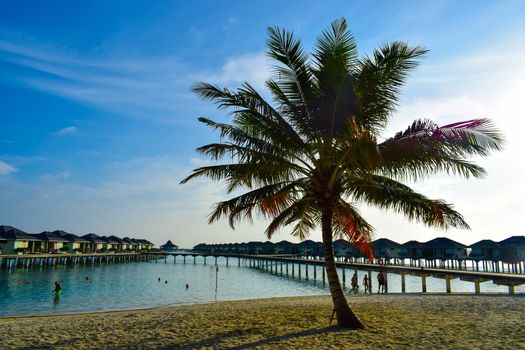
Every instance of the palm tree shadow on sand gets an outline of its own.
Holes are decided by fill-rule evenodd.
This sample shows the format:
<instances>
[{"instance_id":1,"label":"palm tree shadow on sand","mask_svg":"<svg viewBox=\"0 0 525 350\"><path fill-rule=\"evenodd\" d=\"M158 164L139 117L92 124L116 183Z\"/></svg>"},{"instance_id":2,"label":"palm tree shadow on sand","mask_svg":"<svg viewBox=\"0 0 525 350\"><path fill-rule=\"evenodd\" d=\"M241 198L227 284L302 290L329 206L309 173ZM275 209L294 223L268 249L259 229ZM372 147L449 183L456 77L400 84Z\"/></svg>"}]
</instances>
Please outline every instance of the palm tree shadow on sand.
<instances>
[{"instance_id":1,"label":"palm tree shadow on sand","mask_svg":"<svg viewBox=\"0 0 525 350\"><path fill-rule=\"evenodd\" d=\"M325 334L334 332L349 331L349 329L335 326L326 326L328 327L306 329L302 331L272 337L268 337L252 342L240 345L225 348L236 350L250 349L256 347L302 337L316 335ZM258 333L258 330L253 328L246 329L231 331L215 335L214 336L191 343L186 344L179 349L194 349L209 346L217 345L230 338L238 337L244 335L252 335ZM164 350L173 349L173 347L170 346L163 348Z\"/></svg>"}]
</instances>

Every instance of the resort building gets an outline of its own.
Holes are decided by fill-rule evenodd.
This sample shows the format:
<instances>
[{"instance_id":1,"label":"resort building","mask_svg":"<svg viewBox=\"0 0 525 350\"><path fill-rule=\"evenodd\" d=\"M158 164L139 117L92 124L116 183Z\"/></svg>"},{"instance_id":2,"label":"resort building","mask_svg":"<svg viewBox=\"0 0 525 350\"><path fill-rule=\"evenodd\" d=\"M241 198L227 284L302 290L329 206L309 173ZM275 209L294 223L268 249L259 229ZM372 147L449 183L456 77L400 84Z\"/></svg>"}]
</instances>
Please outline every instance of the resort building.
<instances>
[{"instance_id":1,"label":"resort building","mask_svg":"<svg viewBox=\"0 0 525 350\"><path fill-rule=\"evenodd\" d=\"M121 238L120 238L116 236L112 235L108 237L109 238L107 239L114 243L112 243L112 250L116 252L122 252L124 249L124 245Z\"/></svg>"},{"instance_id":2,"label":"resort building","mask_svg":"<svg viewBox=\"0 0 525 350\"><path fill-rule=\"evenodd\" d=\"M424 243L421 246L421 257L428 260L463 260L467 258L466 250L466 246L460 243L444 237L439 237Z\"/></svg>"},{"instance_id":3,"label":"resort building","mask_svg":"<svg viewBox=\"0 0 525 350\"><path fill-rule=\"evenodd\" d=\"M15 254L34 253L40 245L40 239L34 235L29 234L22 231L13 227L9 226L2 225L0 228L0 254Z\"/></svg>"},{"instance_id":4,"label":"resort building","mask_svg":"<svg viewBox=\"0 0 525 350\"><path fill-rule=\"evenodd\" d=\"M106 244L106 240L102 237L94 233L90 233L85 235L81 238L83 238L89 242L89 252L99 252L104 250L105 249L107 250Z\"/></svg>"},{"instance_id":5,"label":"resort building","mask_svg":"<svg viewBox=\"0 0 525 350\"><path fill-rule=\"evenodd\" d=\"M168 240L165 244L160 246L160 249L164 251L174 251L178 250L179 247L172 242L171 240Z\"/></svg>"},{"instance_id":6,"label":"resort building","mask_svg":"<svg viewBox=\"0 0 525 350\"><path fill-rule=\"evenodd\" d=\"M357 252L353 245L347 240L343 239L338 239L333 242L334 251L334 255L337 257L346 258L352 258L357 256Z\"/></svg>"},{"instance_id":7,"label":"resort building","mask_svg":"<svg viewBox=\"0 0 525 350\"><path fill-rule=\"evenodd\" d=\"M500 260L510 263L516 263L521 261L525 261L525 236L513 236L499 242L500 254Z\"/></svg>"},{"instance_id":8,"label":"resort building","mask_svg":"<svg viewBox=\"0 0 525 350\"><path fill-rule=\"evenodd\" d=\"M66 232L61 230L56 230L58 231L54 231L55 234L67 240L62 247L67 247L64 251L71 252L78 252L83 253L90 252L90 242L87 240L74 234Z\"/></svg>"},{"instance_id":9,"label":"resort building","mask_svg":"<svg viewBox=\"0 0 525 350\"><path fill-rule=\"evenodd\" d=\"M403 259L409 259L412 261L421 259L422 243L414 240L411 240L401 245L398 249L398 256Z\"/></svg>"},{"instance_id":10,"label":"resort building","mask_svg":"<svg viewBox=\"0 0 525 350\"><path fill-rule=\"evenodd\" d=\"M376 239L372 244L372 247L374 252L374 256L377 258L388 259L394 258L393 259L401 258L400 253L401 244L398 243L386 238Z\"/></svg>"},{"instance_id":11,"label":"resort building","mask_svg":"<svg viewBox=\"0 0 525 350\"><path fill-rule=\"evenodd\" d=\"M70 248L68 245L68 239L62 236L56 231L51 232L49 231L45 231L35 235L41 242L40 248L37 252L48 253L70 252Z\"/></svg>"},{"instance_id":12,"label":"resort building","mask_svg":"<svg viewBox=\"0 0 525 350\"><path fill-rule=\"evenodd\" d=\"M486 239L487 240L482 240L471 245L467 248L470 248L469 258L476 261L499 261L501 252L500 249L500 244L494 241Z\"/></svg>"}]
</instances>

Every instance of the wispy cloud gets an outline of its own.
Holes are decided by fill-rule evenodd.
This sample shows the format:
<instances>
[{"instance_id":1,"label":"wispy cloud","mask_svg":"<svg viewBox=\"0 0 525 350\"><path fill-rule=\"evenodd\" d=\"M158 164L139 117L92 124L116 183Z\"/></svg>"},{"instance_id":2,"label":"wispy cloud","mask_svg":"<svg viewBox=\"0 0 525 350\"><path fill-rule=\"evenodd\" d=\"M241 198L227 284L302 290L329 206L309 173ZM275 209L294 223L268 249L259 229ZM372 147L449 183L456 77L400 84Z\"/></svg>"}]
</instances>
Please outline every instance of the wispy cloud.
<instances>
[{"instance_id":1,"label":"wispy cloud","mask_svg":"<svg viewBox=\"0 0 525 350\"><path fill-rule=\"evenodd\" d=\"M72 174L69 172L60 172L58 173L54 173L46 174L41 176L41 179L45 181L49 181L60 180L69 178Z\"/></svg>"},{"instance_id":2,"label":"wispy cloud","mask_svg":"<svg viewBox=\"0 0 525 350\"><path fill-rule=\"evenodd\" d=\"M243 82L248 82L258 89L263 89L265 82L268 78L270 76L271 68L269 60L263 52L259 52L257 53L250 53L235 57L228 58L219 71L201 74L197 76L198 80L224 85L231 87L236 87Z\"/></svg>"},{"instance_id":3,"label":"wispy cloud","mask_svg":"<svg viewBox=\"0 0 525 350\"><path fill-rule=\"evenodd\" d=\"M5 162L0 160L0 175L7 175L12 173L16 171L17 169L11 165Z\"/></svg>"},{"instance_id":4,"label":"wispy cloud","mask_svg":"<svg viewBox=\"0 0 525 350\"><path fill-rule=\"evenodd\" d=\"M123 57L91 57L87 55L81 56L52 47L30 43L29 41L13 42L2 39L0 31L0 60L28 68L33 72L20 73L7 78L25 86L124 114L128 116L170 122L174 122L173 117L180 108L180 102L189 96L189 70L179 64L175 57L160 57L131 59Z\"/></svg>"},{"instance_id":5,"label":"wispy cloud","mask_svg":"<svg viewBox=\"0 0 525 350\"><path fill-rule=\"evenodd\" d=\"M61 136L66 135L71 135L77 133L78 130L77 129L75 126L69 126L71 127L67 127L63 128L56 132L56 134Z\"/></svg>"}]
</instances>

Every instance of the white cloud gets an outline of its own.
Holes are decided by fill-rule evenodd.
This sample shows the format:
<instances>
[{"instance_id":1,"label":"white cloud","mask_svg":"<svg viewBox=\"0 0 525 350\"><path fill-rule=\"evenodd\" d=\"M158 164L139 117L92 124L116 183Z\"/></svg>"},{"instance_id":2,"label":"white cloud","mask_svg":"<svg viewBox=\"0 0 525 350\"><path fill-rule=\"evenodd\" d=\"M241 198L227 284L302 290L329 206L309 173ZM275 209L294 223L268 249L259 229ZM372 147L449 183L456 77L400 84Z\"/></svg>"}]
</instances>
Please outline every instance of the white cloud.
<instances>
[{"instance_id":1,"label":"white cloud","mask_svg":"<svg viewBox=\"0 0 525 350\"><path fill-rule=\"evenodd\" d=\"M269 77L271 72L271 68L269 60L263 52L257 53L249 53L236 57L232 57L228 58L221 68L220 71L201 75L198 76L198 80L229 86L237 87L241 83L248 82L258 89L263 89L265 82Z\"/></svg>"},{"instance_id":2,"label":"white cloud","mask_svg":"<svg viewBox=\"0 0 525 350\"><path fill-rule=\"evenodd\" d=\"M17 169L11 165L5 162L0 160L0 175L7 175L11 173L16 172Z\"/></svg>"},{"instance_id":3,"label":"white cloud","mask_svg":"<svg viewBox=\"0 0 525 350\"><path fill-rule=\"evenodd\" d=\"M41 179L45 181L51 181L65 179L69 178L72 174L69 172L60 172L58 173L54 173L46 174L41 176Z\"/></svg>"},{"instance_id":4,"label":"white cloud","mask_svg":"<svg viewBox=\"0 0 525 350\"><path fill-rule=\"evenodd\" d=\"M65 127L55 133L58 135L62 135L60 136L69 135L75 134L78 131L76 127L72 126L68 127Z\"/></svg>"}]
</instances>

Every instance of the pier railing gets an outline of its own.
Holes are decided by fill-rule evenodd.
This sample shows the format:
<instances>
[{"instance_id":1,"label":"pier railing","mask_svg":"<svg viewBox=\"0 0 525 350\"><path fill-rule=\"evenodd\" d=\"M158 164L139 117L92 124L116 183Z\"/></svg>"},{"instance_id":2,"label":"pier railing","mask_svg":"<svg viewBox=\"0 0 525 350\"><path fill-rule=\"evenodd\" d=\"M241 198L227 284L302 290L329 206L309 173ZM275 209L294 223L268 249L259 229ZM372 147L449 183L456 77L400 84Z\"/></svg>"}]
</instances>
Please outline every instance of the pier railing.
<instances>
[{"instance_id":1,"label":"pier railing","mask_svg":"<svg viewBox=\"0 0 525 350\"><path fill-rule=\"evenodd\" d=\"M127 253L103 253L81 254L37 254L15 255L0 255L0 268L8 269L17 268L27 268L41 266L39 267L62 265L92 264L113 263L118 263L138 261L147 261L161 258L158 254L150 253L142 253L131 252Z\"/></svg>"},{"instance_id":2,"label":"pier railing","mask_svg":"<svg viewBox=\"0 0 525 350\"><path fill-rule=\"evenodd\" d=\"M427 277L442 279L445 283L447 293L453 293L451 281L458 278L463 281L472 282L474 286L474 294L481 294L481 283L491 281L495 284L507 286L509 294L515 294L515 287L525 284L525 275L509 273L450 269L419 266L384 265L360 262L351 262L337 261L336 265L340 272L344 285L347 273L360 270L368 273L368 279L371 289L372 279L371 272L383 272L388 286L388 274L395 274L401 277L401 292L406 294L406 275L415 276L421 278L421 293L427 293ZM197 257L202 257L205 265L208 258L214 258L216 264L219 257L225 257L227 266L230 258L236 258L238 266L241 266L241 262L248 266L262 269L274 273L280 270L280 274L293 277L297 274L300 279L303 270L307 279L310 273L315 280L318 274L322 276L322 280L326 281L326 273L324 267L324 261L320 259L308 259L285 254L277 255L262 255L206 253L205 252L163 252L153 253L164 257L173 256L175 264L180 256L185 264L187 257L191 257L195 265Z\"/></svg>"}]
</instances>

